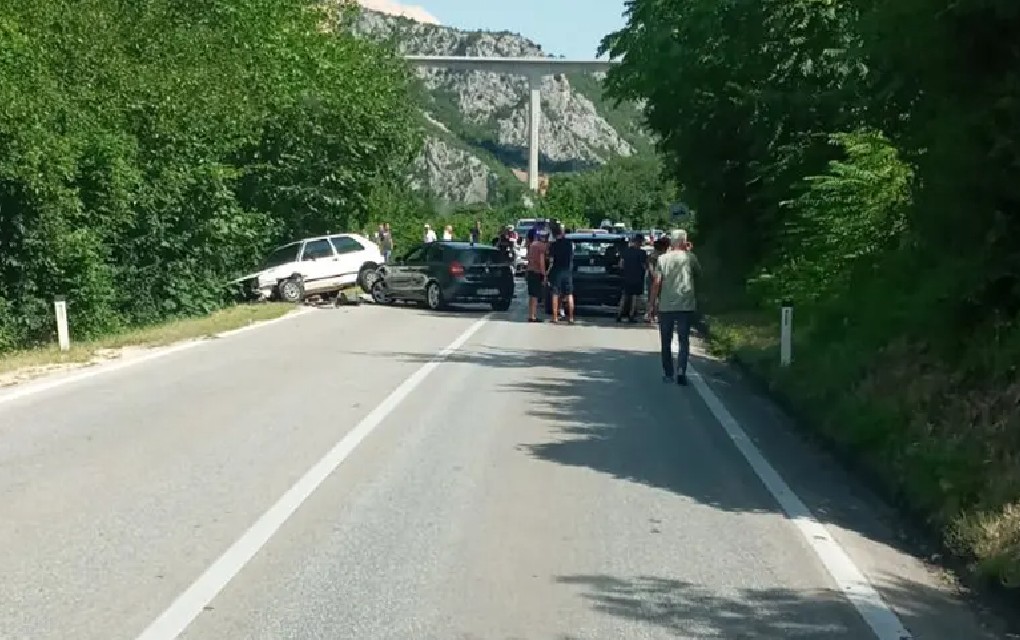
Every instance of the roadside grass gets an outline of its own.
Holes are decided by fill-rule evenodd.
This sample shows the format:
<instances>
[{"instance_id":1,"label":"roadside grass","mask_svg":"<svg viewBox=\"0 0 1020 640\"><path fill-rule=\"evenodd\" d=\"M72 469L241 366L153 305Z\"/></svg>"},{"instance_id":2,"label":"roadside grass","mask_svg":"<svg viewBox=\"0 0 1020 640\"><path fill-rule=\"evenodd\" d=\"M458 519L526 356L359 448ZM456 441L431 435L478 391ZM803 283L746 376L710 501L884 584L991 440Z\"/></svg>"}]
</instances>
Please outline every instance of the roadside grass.
<instances>
[{"instance_id":1,"label":"roadside grass","mask_svg":"<svg viewBox=\"0 0 1020 640\"><path fill-rule=\"evenodd\" d=\"M867 329L850 327L836 333L815 331L806 313L794 317L793 364L779 367L779 309L771 313L732 309L708 315L709 347L714 355L733 360L793 413L807 433L818 437L877 483L887 496L937 537L958 561L963 572L982 581L1020 593L1020 380L1008 363L1020 363L1020 330L1014 326L1004 331L985 331L967 340L967 360L957 362L929 344L901 337L876 349Z\"/></svg>"},{"instance_id":2,"label":"roadside grass","mask_svg":"<svg viewBox=\"0 0 1020 640\"><path fill-rule=\"evenodd\" d=\"M176 320L145 327L140 327L91 341L72 341L70 351L62 352L56 344L43 347L0 354L0 375L24 370L58 368L65 365L84 364L103 357L105 353L128 347L159 347L187 340L210 337L229 330L243 327L253 323L278 318L296 309L295 305L280 303L241 304L225 308L205 316Z\"/></svg>"}]
</instances>

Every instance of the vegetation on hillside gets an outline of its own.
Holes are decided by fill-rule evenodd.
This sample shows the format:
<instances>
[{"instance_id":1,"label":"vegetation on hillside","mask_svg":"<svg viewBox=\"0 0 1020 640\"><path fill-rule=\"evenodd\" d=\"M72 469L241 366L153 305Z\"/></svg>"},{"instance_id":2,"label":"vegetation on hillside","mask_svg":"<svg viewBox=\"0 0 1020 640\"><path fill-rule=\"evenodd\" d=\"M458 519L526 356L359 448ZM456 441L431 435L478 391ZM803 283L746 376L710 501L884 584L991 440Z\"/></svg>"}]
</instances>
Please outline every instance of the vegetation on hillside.
<instances>
[{"instance_id":1,"label":"vegetation on hillside","mask_svg":"<svg viewBox=\"0 0 1020 640\"><path fill-rule=\"evenodd\" d=\"M454 207L421 191L412 190L403 179L380 183L371 196L370 205L371 214L363 227L363 233L370 238L376 233L380 224L390 223L396 255L401 255L424 240L424 224L428 224L435 230L437 237L442 237L442 229L448 225L452 226L455 240L468 240L470 230L476 221L481 223L483 241L488 242L497 235L500 229L522 217L530 217L536 215L519 201L494 204L481 203L474 205L461 205Z\"/></svg>"},{"instance_id":2,"label":"vegetation on hillside","mask_svg":"<svg viewBox=\"0 0 1020 640\"><path fill-rule=\"evenodd\" d=\"M420 146L418 116L404 63L389 50L351 36L322 30L322 15L302 0L220 0L202 3L161 0L127 3L116 0L9 2L0 6L0 255L0 351L48 339L53 333L52 297L68 295L72 329L79 340L170 317L211 311L225 303L225 282L256 263L267 245L295 236L359 226L368 219L369 201L376 182L403 174Z\"/></svg>"},{"instance_id":3,"label":"vegetation on hillside","mask_svg":"<svg viewBox=\"0 0 1020 640\"><path fill-rule=\"evenodd\" d=\"M626 223L633 229L668 229L677 224L670 219L670 208L677 200L677 190L673 181L663 174L663 167L656 156L633 156L613 159L599 169L578 173L552 176L542 206L547 215L569 222L570 226L597 228L603 219Z\"/></svg>"},{"instance_id":4,"label":"vegetation on hillside","mask_svg":"<svg viewBox=\"0 0 1020 640\"><path fill-rule=\"evenodd\" d=\"M637 104L630 101L616 102L607 98L603 89L602 74L590 74L575 73L566 75L572 89L589 100L595 105L597 112L603 116L608 124L619 133L622 138L632 146L637 156L648 157L655 153L654 142L647 128L644 127L642 113Z\"/></svg>"},{"instance_id":5,"label":"vegetation on hillside","mask_svg":"<svg viewBox=\"0 0 1020 640\"><path fill-rule=\"evenodd\" d=\"M721 3L711 0L628 0L628 25L605 39L602 49L624 60L608 79L609 94L623 100L647 99L646 117L684 194L699 214L699 249L712 276L711 312L742 310L739 316L720 314L715 326L816 428L870 466L909 507L927 517L953 549L1002 584L1020 586L1020 392L1016 367L1020 359L1020 182L1016 174L1020 152L1020 83L1020 6L1014 0L776 1ZM796 361L788 371L775 371L772 342L749 328L747 310L765 309L770 323L777 299L789 297L797 304Z\"/></svg>"}]
</instances>

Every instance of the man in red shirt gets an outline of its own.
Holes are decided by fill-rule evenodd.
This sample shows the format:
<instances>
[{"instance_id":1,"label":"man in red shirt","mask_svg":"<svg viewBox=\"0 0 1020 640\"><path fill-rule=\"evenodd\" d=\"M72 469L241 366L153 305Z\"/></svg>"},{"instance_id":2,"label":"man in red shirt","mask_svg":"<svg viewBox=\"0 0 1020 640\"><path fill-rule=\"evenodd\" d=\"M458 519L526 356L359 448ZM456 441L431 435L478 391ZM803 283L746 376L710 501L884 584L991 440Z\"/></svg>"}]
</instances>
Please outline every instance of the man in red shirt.
<instances>
[{"instance_id":1,"label":"man in red shirt","mask_svg":"<svg viewBox=\"0 0 1020 640\"><path fill-rule=\"evenodd\" d=\"M529 322L538 322L537 313L539 302L543 298L546 281L548 244L549 230L542 229L537 232L534 240L528 245L527 254L526 280L529 299Z\"/></svg>"}]
</instances>

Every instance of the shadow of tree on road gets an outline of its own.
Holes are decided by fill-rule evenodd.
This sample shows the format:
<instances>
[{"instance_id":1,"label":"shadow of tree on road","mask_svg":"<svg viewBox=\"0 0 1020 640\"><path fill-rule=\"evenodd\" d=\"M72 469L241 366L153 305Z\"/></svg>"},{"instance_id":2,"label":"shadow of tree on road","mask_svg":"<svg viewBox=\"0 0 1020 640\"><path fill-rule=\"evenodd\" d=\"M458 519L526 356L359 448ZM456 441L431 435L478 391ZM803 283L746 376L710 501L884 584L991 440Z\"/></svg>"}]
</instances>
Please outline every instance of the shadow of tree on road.
<instances>
[{"instance_id":1,"label":"shadow of tree on road","mask_svg":"<svg viewBox=\"0 0 1020 640\"><path fill-rule=\"evenodd\" d=\"M582 350L511 349L487 343L449 354L444 361L509 371L499 388L549 426L541 438L519 443L518 451L555 464L589 469L618 479L663 490L717 510L738 513L782 513L779 506L734 447L693 387L683 388L662 382L653 333L646 348L594 347ZM892 548L914 555L917 550L875 524L866 512L849 515L840 505L847 491L844 476L818 475L819 492L830 496L835 507L814 513L821 523L835 525ZM700 609L713 609L721 616L738 616L756 608L791 609L807 598L803 593L762 592L744 594L732 603L706 603ZM771 630L767 622L758 636L732 623L716 634L697 637L853 637L826 631L824 635L795 635L802 632L784 627L781 614L776 614ZM899 593L912 602L909 590L923 590L926 596L915 609L919 612L946 611L959 607L950 590L942 591L917 583L903 584ZM646 580L631 583L628 588L653 598L668 586L689 599L712 597L687 585ZM374 352L375 356L425 364L436 359L433 353ZM819 610L848 603L838 594L816 594L809 599ZM605 579L601 584L605 598L601 606L623 607L619 584L614 595ZM691 362L704 374L719 364L696 356ZM772 460L783 476L785 460ZM961 630L966 629L965 617L950 616L959 621ZM906 611L903 623L910 625L912 612ZM627 334L641 327L623 327ZM879 586L885 596L886 585Z\"/></svg>"},{"instance_id":2,"label":"shadow of tree on road","mask_svg":"<svg viewBox=\"0 0 1020 640\"><path fill-rule=\"evenodd\" d=\"M742 462L692 388L678 388L661 382L657 353L605 347L574 351L504 349L494 345L481 345L469 351L457 351L444 358L445 362L477 365L492 368L529 370L529 377L509 376L501 390L521 398L531 416L542 419L552 427L550 440L520 444L520 450L541 459L560 464L589 468L625 480L667 490L722 510L746 512L770 512L779 509L751 471ZM433 353L393 352L378 351L376 356L420 363L436 360Z\"/></svg>"},{"instance_id":3,"label":"shadow of tree on road","mask_svg":"<svg viewBox=\"0 0 1020 640\"><path fill-rule=\"evenodd\" d=\"M840 593L832 590L796 590L777 588L741 588L725 594L685 581L649 576L623 578L604 575L571 575L557 577L557 583L579 588L580 594L595 611L633 622L643 623L667 630L675 637L685 638L863 640L872 637L865 624ZM943 595L934 590L896 581L890 585L907 618L930 617L938 614Z\"/></svg>"}]
</instances>

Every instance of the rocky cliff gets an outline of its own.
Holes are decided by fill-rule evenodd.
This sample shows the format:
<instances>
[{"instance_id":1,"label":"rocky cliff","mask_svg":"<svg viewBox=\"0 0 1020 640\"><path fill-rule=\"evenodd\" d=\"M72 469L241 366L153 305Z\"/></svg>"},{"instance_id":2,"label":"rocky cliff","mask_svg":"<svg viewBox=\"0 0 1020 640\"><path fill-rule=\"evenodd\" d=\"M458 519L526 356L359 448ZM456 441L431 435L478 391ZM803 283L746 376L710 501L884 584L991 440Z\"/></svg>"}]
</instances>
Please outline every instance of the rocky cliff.
<instances>
[{"instance_id":1,"label":"rocky cliff","mask_svg":"<svg viewBox=\"0 0 1020 640\"><path fill-rule=\"evenodd\" d=\"M417 189L427 190L443 200L459 203L493 202L517 197L523 184L518 176L527 170L528 90L526 78L485 72L455 72L439 69L418 71L425 90L422 99L429 136L412 180ZM641 127L638 109L632 105L613 106L602 98L600 74L546 76L542 88L542 117L540 123L540 173L547 174L577 170L598 165L615 156L627 156L651 150L651 140ZM402 54L513 57L546 56L540 46L519 35L507 32L471 32L363 10L352 27L361 36L392 43Z\"/></svg>"}]
</instances>

